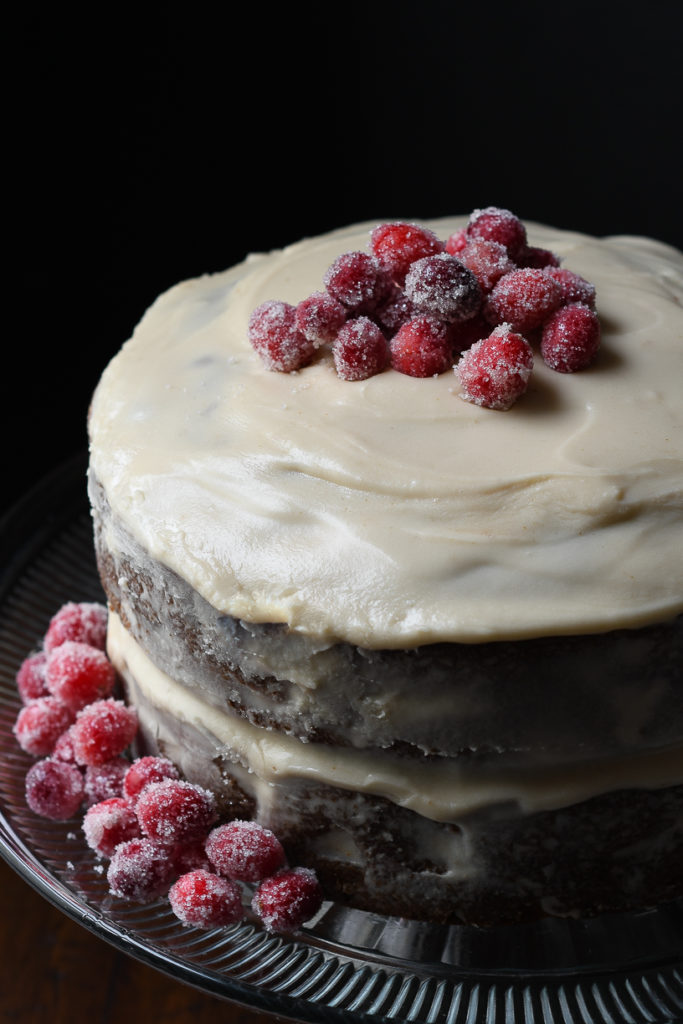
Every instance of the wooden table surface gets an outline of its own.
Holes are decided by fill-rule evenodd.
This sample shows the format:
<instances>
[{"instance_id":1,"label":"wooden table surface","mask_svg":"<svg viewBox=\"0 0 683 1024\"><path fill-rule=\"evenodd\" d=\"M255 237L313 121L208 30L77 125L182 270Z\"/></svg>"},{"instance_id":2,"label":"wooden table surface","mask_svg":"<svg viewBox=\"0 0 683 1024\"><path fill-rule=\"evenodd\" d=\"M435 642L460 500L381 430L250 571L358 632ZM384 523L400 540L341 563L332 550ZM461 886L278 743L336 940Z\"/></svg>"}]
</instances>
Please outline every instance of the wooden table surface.
<instances>
[{"instance_id":1,"label":"wooden table surface","mask_svg":"<svg viewBox=\"0 0 683 1024\"><path fill-rule=\"evenodd\" d=\"M186 1024L272 1024L284 1018L262 1014L207 994L173 979L124 954L63 914L28 885L4 860L0 857L0 1023L5 1024Z\"/></svg>"}]
</instances>

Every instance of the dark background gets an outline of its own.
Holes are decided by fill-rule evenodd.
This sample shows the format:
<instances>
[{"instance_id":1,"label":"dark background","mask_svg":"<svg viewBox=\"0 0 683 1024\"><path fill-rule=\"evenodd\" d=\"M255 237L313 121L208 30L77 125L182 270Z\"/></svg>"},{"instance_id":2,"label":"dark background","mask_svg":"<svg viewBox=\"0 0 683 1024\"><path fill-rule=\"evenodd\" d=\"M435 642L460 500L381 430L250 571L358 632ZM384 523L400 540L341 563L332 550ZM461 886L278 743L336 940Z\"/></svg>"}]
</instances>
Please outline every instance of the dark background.
<instances>
[{"instance_id":1,"label":"dark background","mask_svg":"<svg viewBox=\"0 0 683 1024\"><path fill-rule=\"evenodd\" d=\"M89 397L102 370L156 294L182 278L227 267L253 250L269 249L356 220L442 216L488 205L507 206L522 217L597 234L648 234L680 246L683 240L680 193L681 6L678 2L465 4L454 2L372 3L360 4L183 6L179 13L159 11L155 22L116 7L91 15L25 13L8 28L5 59L11 77L5 104L7 255L13 272L7 279L2 414L5 507L62 459L86 446L85 422Z\"/></svg>"}]
</instances>

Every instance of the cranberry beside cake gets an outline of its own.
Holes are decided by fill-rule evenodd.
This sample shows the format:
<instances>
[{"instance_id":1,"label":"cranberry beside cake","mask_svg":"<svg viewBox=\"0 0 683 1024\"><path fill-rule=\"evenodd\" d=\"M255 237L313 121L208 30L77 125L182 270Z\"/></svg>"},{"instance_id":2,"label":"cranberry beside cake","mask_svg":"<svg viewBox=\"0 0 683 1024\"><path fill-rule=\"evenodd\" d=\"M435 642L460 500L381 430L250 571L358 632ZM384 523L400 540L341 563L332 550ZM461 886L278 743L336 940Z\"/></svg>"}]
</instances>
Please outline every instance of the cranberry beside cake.
<instances>
[{"instance_id":1,"label":"cranberry beside cake","mask_svg":"<svg viewBox=\"0 0 683 1024\"><path fill-rule=\"evenodd\" d=\"M292 861L316 868L327 895L360 908L425 920L487 924L646 906L683 895L683 260L676 250L651 240L626 236L599 239L533 224L519 244L503 238L498 250L470 244L473 218L452 218L414 228L422 247L401 241L406 266L391 265L392 230L364 223L247 260L233 269L177 285L157 300L102 376L91 406L90 490L99 567L109 604L108 651L139 714L144 744L174 760L186 777L214 790L224 814L257 819L279 835ZM350 298L366 269L360 253L381 269L379 290ZM560 267L583 292L563 297L548 279ZM514 276L521 267L526 291L520 301ZM573 330L580 343L568 356L565 341ZM300 362L276 362L298 347ZM307 343L303 324L319 324Z\"/></svg>"}]
</instances>

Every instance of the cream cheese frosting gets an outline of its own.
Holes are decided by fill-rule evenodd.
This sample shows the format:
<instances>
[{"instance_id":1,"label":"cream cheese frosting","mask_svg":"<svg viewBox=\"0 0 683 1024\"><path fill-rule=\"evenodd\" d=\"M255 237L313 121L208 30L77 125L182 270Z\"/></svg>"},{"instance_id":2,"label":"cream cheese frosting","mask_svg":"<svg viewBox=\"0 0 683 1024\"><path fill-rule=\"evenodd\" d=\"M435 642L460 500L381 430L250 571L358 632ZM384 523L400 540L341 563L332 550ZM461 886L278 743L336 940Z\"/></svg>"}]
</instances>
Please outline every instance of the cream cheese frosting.
<instances>
[{"instance_id":1,"label":"cream cheese frosting","mask_svg":"<svg viewBox=\"0 0 683 1024\"><path fill-rule=\"evenodd\" d=\"M182 283L158 298L104 374L91 404L91 466L117 516L150 554L180 575L218 611L252 622L277 622L326 642L346 641L368 648L406 647L441 641L472 642L637 627L683 612L683 257L674 249L651 240L624 236L603 239L527 224L530 244L548 248L595 286L604 339L599 359L591 369L571 375L553 372L536 356L529 392L510 410L498 413L461 401L454 373L421 380L388 370L363 382L339 380L328 352L321 352L312 365L290 375L267 371L247 340L247 322L252 309L271 297L295 303L321 287L324 271L340 252L366 248L372 224L361 224L249 259L228 271ZM425 223L444 238L465 222L455 218Z\"/></svg>"}]
</instances>

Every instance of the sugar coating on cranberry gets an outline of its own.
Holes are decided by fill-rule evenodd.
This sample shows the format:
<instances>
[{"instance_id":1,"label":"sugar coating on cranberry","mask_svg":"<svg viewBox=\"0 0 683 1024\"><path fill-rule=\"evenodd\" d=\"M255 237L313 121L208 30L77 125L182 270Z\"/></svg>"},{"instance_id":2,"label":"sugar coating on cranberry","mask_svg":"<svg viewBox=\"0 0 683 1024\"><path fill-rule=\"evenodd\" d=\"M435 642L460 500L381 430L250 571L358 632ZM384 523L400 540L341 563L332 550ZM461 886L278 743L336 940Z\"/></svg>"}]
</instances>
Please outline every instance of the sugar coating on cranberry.
<instances>
[{"instance_id":1,"label":"sugar coating on cranberry","mask_svg":"<svg viewBox=\"0 0 683 1024\"><path fill-rule=\"evenodd\" d=\"M298 867L283 871L263 881L254 894L252 901L252 910L261 920L268 931L279 932L287 932L298 928L315 915L322 904L323 894L315 872L310 869Z\"/></svg>"},{"instance_id":2,"label":"sugar coating on cranberry","mask_svg":"<svg viewBox=\"0 0 683 1024\"><path fill-rule=\"evenodd\" d=\"M21 708L14 723L13 730L16 739L22 749L31 755L42 757L51 753L60 736L69 728L74 718L74 713L64 704L53 695L38 698Z\"/></svg>"},{"instance_id":3,"label":"sugar coating on cranberry","mask_svg":"<svg viewBox=\"0 0 683 1024\"><path fill-rule=\"evenodd\" d=\"M198 785L183 780L165 779L148 784L137 799L136 810L143 833L148 837L168 843L188 841L206 834L216 819L215 801L212 793Z\"/></svg>"},{"instance_id":4,"label":"sugar coating on cranberry","mask_svg":"<svg viewBox=\"0 0 683 1024\"><path fill-rule=\"evenodd\" d=\"M110 894L139 903L148 903L167 892L173 877L173 867L168 848L165 844L144 836L126 841L117 846L112 855L107 872Z\"/></svg>"},{"instance_id":5,"label":"sugar coating on cranberry","mask_svg":"<svg viewBox=\"0 0 683 1024\"><path fill-rule=\"evenodd\" d=\"M46 758L33 764L26 774L25 781L25 792L27 804L33 812L43 817L55 820L66 820L74 816L80 808L84 793L83 775L76 766L50 758Z\"/></svg>"},{"instance_id":6,"label":"sugar coating on cranberry","mask_svg":"<svg viewBox=\"0 0 683 1024\"><path fill-rule=\"evenodd\" d=\"M124 795L131 799L135 799L146 786L153 782L159 782L165 779L180 779L180 774L178 768L170 759L157 755L146 755L136 759L129 764L123 782L123 789Z\"/></svg>"},{"instance_id":7,"label":"sugar coating on cranberry","mask_svg":"<svg viewBox=\"0 0 683 1024\"><path fill-rule=\"evenodd\" d=\"M505 247L496 241L476 237L469 240L466 246L459 252L458 257L463 264L474 273L484 293L488 293L502 276L517 268Z\"/></svg>"},{"instance_id":8,"label":"sugar coating on cranberry","mask_svg":"<svg viewBox=\"0 0 683 1024\"><path fill-rule=\"evenodd\" d=\"M420 313L428 314L446 322L457 322L468 319L479 311L482 301L482 292L475 275L456 258L445 252L432 256L425 257L413 263L406 277L405 286L406 294Z\"/></svg>"},{"instance_id":9,"label":"sugar coating on cranberry","mask_svg":"<svg viewBox=\"0 0 683 1024\"><path fill-rule=\"evenodd\" d=\"M533 366L533 355L531 347L527 341L507 325L501 325L487 337L477 342L461 355L455 369L461 388L461 397L471 403L493 409L506 410L526 391Z\"/></svg>"},{"instance_id":10,"label":"sugar coating on cranberry","mask_svg":"<svg viewBox=\"0 0 683 1024\"><path fill-rule=\"evenodd\" d=\"M175 875L180 875L196 869L212 870L212 866L205 849L205 842L204 837L183 842L177 842L172 845L170 853L173 863Z\"/></svg>"},{"instance_id":11,"label":"sugar coating on cranberry","mask_svg":"<svg viewBox=\"0 0 683 1024\"><path fill-rule=\"evenodd\" d=\"M45 651L49 653L67 640L88 644L104 651L106 640L107 618L107 609L102 604L91 602L66 602L51 619L43 641Z\"/></svg>"},{"instance_id":12,"label":"sugar coating on cranberry","mask_svg":"<svg viewBox=\"0 0 683 1024\"><path fill-rule=\"evenodd\" d=\"M304 336L297 326L296 319L296 308L290 304L279 300L268 300L256 308L249 317L248 336L251 344L269 370L281 372L292 372L305 366L311 359L316 349L316 345Z\"/></svg>"},{"instance_id":13,"label":"sugar coating on cranberry","mask_svg":"<svg viewBox=\"0 0 683 1024\"><path fill-rule=\"evenodd\" d=\"M350 251L341 254L325 271L323 281L327 291L352 313L358 315L371 313L391 290L391 280L374 257L362 251Z\"/></svg>"},{"instance_id":14,"label":"sugar coating on cranberry","mask_svg":"<svg viewBox=\"0 0 683 1024\"><path fill-rule=\"evenodd\" d=\"M498 242L505 247L513 259L525 249L527 242L526 228L520 218L507 209L490 206L486 208L474 210L470 216L466 230L469 238L479 238Z\"/></svg>"},{"instance_id":15,"label":"sugar coating on cranberry","mask_svg":"<svg viewBox=\"0 0 683 1024\"><path fill-rule=\"evenodd\" d=\"M53 758L67 762L72 764L76 764L76 759L71 734L71 727L61 734L57 740L51 754Z\"/></svg>"},{"instance_id":16,"label":"sugar coating on cranberry","mask_svg":"<svg viewBox=\"0 0 683 1024\"><path fill-rule=\"evenodd\" d=\"M219 826L212 830L206 840L205 849L211 863L218 873L237 881L257 882L273 874L285 864L285 852L279 840L273 832L257 822L249 820L235 820Z\"/></svg>"},{"instance_id":17,"label":"sugar coating on cranberry","mask_svg":"<svg viewBox=\"0 0 683 1024\"><path fill-rule=\"evenodd\" d=\"M130 763L126 758L120 756L107 761L100 765L88 765L85 770L84 778L85 786L85 799L87 807L110 798L122 796L124 779Z\"/></svg>"},{"instance_id":18,"label":"sugar coating on cranberry","mask_svg":"<svg viewBox=\"0 0 683 1024\"><path fill-rule=\"evenodd\" d=\"M89 807L84 816L82 823L82 829L87 845L101 857L111 858L117 846L141 836L139 823L132 802L120 797L112 797L99 802Z\"/></svg>"},{"instance_id":19,"label":"sugar coating on cranberry","mask_svg":"<svg viewBox=\"0 0 683 1024\"><path fill-rule=\"evenodd\" d=\"M554 370L564 373L570 373L587 368L596 358L601 343L601 327L596 312L586 305L577 303L559 309L544 326L541 338L541 354L545 363Z\"/></svg>"},{"instance_id":20,"label":"sugar coating on cranberry","mask_svg":"<svg viewBox=\"0 0 683 1024\"><path fill-rule=\"evenodd\" d=\"M595 308L596 296L596 290L594 285L578 274L566 268L550 268L547 272L559 285L562 293L562 300L564 304L581 303L591 308Z\"/></svg>"},{"instance_id":21,"label":"sugar coating on cranberry","mask_svg":"<svg viewBox=\"0 0 683 1024\"><path fill-rule=\"evenodd\" d=\"M359 316L347 321L339 331L332 350L335 368L339 377L348 381L364 380L379 373L389 364L389 348L387 340L381 329L369 317Z\"/></svg>"},{"instance_id":22,"label":"sugar coating on cranberry","mask_svg":"<svg viewBox=\"0 0 683 1024\"><path fill-rule=\"evenodd\" d=\"M394 282L402 284L411 265L418 259L444 251L445 243L431 230L413 223L403 222L395 222L378 225L370 232L370 247L377 260Z\"/></svg>"},{"instance_id":23,"label":"sugar coating on cranberry","mask_svg":"<svg viewBox=\"0 0 683 1024\"><path fill-rule=\"evenodd\" d=\"M493 325L507 323L516 331L523 333L539 328L545 321L562 303L562 289L548 271L534 268L521 268L504 275L497 283L489 295L485 311L487 317Z\"/></svg>"},{"instance_id":24,"label":"sugar coating on cranberry","mask_svg":"<svg viewBox=\"0 0 683 1024\"><path fill-rule=\"evenodd\" d=\"M174 882L169 891L168 896L172 910L183 924L200 928L225 927L241 921L245 915L241 900L241 892L239 886L233 882L212 872L202 869L197 869L184 874Z\"/></svg>"},{"instance_id":25,"label":"sugar coating on cranberry","mask_svg":"<svg viewBox=\"0 0 683 1024\"><path fill-rule=\"evenodd\" d=\"M454 232L447 238L445 246L446 251L452 255L458 255L465 247L468 241L468 237L466 228L462 228Z\"/></svg>"},{"instance_id":26,"label":"sugar coating on cranberry","mask_svg":"<svg viewBox=\"0 0 683 1024\"><path fill-rule=\"evenodd\" d=\"M96 700L109 696L113 691L116 680L115 670L104 651L91 645L79 641L65 640L62 644L53 650L47 659L45 679L48 690L65 704L77 711Z\"/></svg>"},{"instance_id":27,"label":"sugar coating on cranberry","mask_svg":"<svg viewBox=\"0 0 683 1024\"><path fill-rule=\"evenodd\" d=\"M453 350L449 326L431 316L418 316L401 327L391 342L391 364L394 369L404 374L423 378L440 374L452 366Z\"/></svg>"},{"instance_id":28,"label":"sugar coating on cranberry","mask_svg":"<svg viewBox=\"0 0 683 1024\"><path fill-rule=\"evenodd\" d=\"M110 698L92 702L79 712L71 729L71 738L76 761L82 765L101 765L122 753L134 739L138 725L137 713L134 708L128 706L122 701Z\"/></svg>"},{"instance_id":29,"label":"sugar coating on cranberry","mask_svg":"<svg viewBox=\"0 0 683 1024\"><path fill-rule=\"evenodd\" d=\"M45 680L45 669L47 661L47 654L43 650L24 659L16 675L17 688L22 702L26 704L31 701L49 694Z\"/></svg>"},{"instance_id":30,"label":"sugar coating on cranberry","mask_svg":"<svg viewBox=\"0 0 683 1024\"><path fill-rule=\"evenodd\" d=\"M375 310L373 317L380 326L387 339L392 338L401 326L419 313L401 287L395 286L391 293Z\"/></svg>"},{"instance_id":31,"label":"sugar coating on cranberry","mask_svg":"<svg viewBox=\"0 0 683 1024\"><path fill-rule=\"evenodd\" d=\"M339 330L347 319L348 311L340 302L327 292L314 292L296 305L296 325L306 339L318 347L323 344L332 344Z\"/></svg>"}]
</instances>

